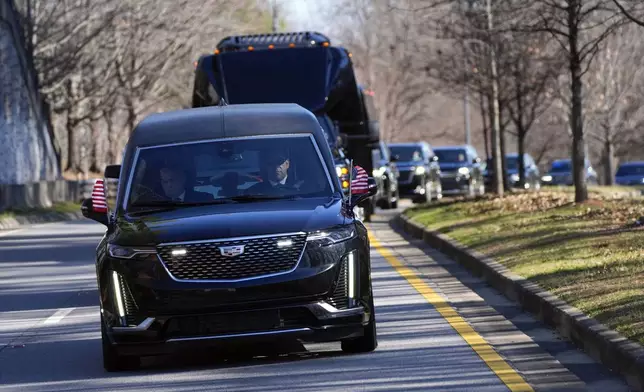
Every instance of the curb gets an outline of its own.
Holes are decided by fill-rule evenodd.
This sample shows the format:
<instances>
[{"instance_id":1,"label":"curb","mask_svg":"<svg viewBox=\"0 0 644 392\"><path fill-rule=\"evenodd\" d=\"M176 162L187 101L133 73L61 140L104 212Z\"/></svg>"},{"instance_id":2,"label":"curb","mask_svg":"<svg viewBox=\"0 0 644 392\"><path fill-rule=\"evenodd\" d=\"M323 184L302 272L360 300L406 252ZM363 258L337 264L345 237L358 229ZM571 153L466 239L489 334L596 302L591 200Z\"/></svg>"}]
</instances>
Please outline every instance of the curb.
<instances>
[{"instance_id":1,"label":"curb","mask_svg":"<svg viewBox=\"0 0 644 392\"><path fill-rule=\"evenodd\" d=\"M538 319L556 330L565 338L584 351L594 359L624 377L630 388L640 392L644 391L644 347L637 343L629 340L575 308L569 305L559 298L522 277L514 274L505 267L479 252L471 250L443 234L428 229L401 214L395 218L395 222L408 234L423 241L458 262L475 275L482 278L491 286L513 301L518 303L525 310L535 315Z\"/></svg>"},{"instance_id":2,"label":"curb","mask_svg":"<svg viewBox=\"0 0 644 392\"><path fill-rule=\"evenodd\" d=\"M43 223L48 223L66 221L79 220L85 218L80 211L78 212L69 212L65 213L61 212L53 212L41 214L18 215L0 219L0 230L8 230L17 229L27 225Z\"/></svg>"}]
</instances>

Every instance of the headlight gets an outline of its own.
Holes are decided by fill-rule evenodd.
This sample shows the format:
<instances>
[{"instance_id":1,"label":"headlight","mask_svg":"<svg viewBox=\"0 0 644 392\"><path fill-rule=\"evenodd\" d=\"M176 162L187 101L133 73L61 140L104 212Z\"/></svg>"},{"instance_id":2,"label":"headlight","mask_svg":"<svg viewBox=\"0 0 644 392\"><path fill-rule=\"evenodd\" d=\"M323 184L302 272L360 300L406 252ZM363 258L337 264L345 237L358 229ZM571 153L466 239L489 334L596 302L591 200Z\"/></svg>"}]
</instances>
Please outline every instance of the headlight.
<instances>
[{"instance_id":1,"label":"headlight","mask_svg":"<svg viewBox=\"0 0 644 392\"><path fill-rule=\"evenodd\" d=\"M379 177L383 175L386 171L386 167L381 167L377 169L374 169L373 172L373 176L375 177Z\"/></svg>"},{"instance_id":2,"label":"headlight","mask_svg":"<svg viewBox=\"0 0 644 392\"><path fill-rule=\"evenodd\" d=\"M124 247L112 244L108 244L108 251L110 256L115 258L124 259L139 259L144 258L152 254L156 254L156 250L154 248L144 247Z\"/></svg>"},{"instance_id":3,"label":"headlight","mask_svg":"<svg viewBox=\"0 0 644 392\"><path fill-rule=\"evenodd\" d=\"M423 166L419 166L415 168L415 174L420 175L424 174L426 171L425 167Z\"/></svg>"},{"instance_id":4,"label":"headlight","mask_svg":"<svg viewBox=\"0 0 644 392\"><path fill-rule=\"evenodd\" d=\"M548 175L546 175L542 177L542 181L547 182L553 181L552 180L552 176Z\"/></svg>"},{"instance_id":5,"label":"headlight","mask_svg":"<svg viewBox=\"0 0 644 392\"><path fill-rule=\"evenodd\" d=\"M469 175L470 171L469 172L469 168L465 167L462 167L458 169L458 173L462 175Z\"/></svg>"},{"instance_id":6,"label":"headlight","mask_svg":"<svg viewBox=\"0 0 644 392\"><path fill-rule=\"evenodd\" d=\"M518 182L520 178L518 174L511 174L510 177L511 181Z\"/></svg>"},{"instance_id":7,"label":"headlight","mask_svg":"<svg viewBox=\"0 0 644 392\"><path fill-rule=\"evenodd\" d=\"M339 178L343 176L348 175L348 168L345 166L336 166L336 172Z\"/></svg>"},{"instance_id":8,"label":"headlight","mask_svg":"<svg viewBox=\"0 0 644 392\"><path fill-rule=\"evenodd\" d=\"M330 245L342 242L353 238L356 234L353 226L345 226L343 227L331 228L331 229L309 233L307 240L308 241L322 246L326 245Z\"/></svg>"}]
</instances>

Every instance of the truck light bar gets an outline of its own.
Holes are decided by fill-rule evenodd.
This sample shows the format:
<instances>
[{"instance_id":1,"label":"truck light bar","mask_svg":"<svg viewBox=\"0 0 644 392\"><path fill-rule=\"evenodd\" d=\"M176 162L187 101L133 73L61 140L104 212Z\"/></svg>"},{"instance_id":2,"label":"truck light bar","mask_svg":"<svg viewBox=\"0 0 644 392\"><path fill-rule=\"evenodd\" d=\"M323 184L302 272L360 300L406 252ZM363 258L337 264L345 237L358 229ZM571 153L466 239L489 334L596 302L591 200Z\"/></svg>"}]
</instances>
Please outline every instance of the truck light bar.
<instances>
[{"instance_id":1,"label":"truck light bar","mask_svg":"<svg viewBox=\"0 0 644 392\"><path fill-rule=\"evenodd\" d=\"M257 49L269 49L291 47L309 47L322 46L327 47L331 44L329 38L320 33L306 31L304 32L289 32L283 33L261 34L230 36L223 39L217 44L215 54L227 51L252 50Z\"/></svg>"}]
</instances>

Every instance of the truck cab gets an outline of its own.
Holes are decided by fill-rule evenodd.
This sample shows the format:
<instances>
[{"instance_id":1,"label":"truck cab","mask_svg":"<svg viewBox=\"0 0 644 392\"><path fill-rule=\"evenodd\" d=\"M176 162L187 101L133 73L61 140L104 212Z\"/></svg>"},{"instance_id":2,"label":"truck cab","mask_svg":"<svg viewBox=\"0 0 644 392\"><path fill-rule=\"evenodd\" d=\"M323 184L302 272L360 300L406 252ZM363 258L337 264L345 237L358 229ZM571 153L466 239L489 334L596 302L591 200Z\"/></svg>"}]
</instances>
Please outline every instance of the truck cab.
<instances>
[{"instance_id":1,"label":"truck cab","mask_svg":"<svg viewBox=\"0 0 644 392\"><path fill-rule=\"evenodd\" d=\"M373 106L372 93L357 83L351 59L351 54L347 49L331 45L330 39L321 33L307 31L282 33L229 36L219 41L213 54L201 56L195 65L195 75L192 107L220 105L223 101L229 104L268 103L295 103L312 112L329 134L329 146L336 152L335 157L339 168L338 173L343 171L341 166L347 164L347 158L370 173L375 169L370 150L380 142L377 115ZM368 221L373 211L371 205L366 205L365 220ZM335 142L341 137L344 143Z\"/></svg>"}]
</instances>

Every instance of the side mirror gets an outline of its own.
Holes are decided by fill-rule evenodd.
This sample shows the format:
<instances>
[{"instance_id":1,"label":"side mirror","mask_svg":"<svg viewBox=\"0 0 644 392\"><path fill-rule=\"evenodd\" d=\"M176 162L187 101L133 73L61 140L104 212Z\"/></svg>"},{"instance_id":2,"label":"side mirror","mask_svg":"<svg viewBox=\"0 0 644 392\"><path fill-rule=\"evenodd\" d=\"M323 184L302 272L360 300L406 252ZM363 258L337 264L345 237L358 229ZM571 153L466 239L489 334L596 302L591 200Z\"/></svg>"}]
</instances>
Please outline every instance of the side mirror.
<instances>
[{"instance_id":1,"label":"side mirror","mask_svg":"<svg viewBox=\"0 0 644 392\"><path fill-rule=\"evenodd\" d=\"M104 177L106 178L117 179L120 177L121 165L107 165L104 172Z\"/></svg>"},{"instance_id":2,"label":"side mirror","mask_svg":"<svg viewBox=\"0 0 644 392\"><path fill-rule=\"evenodd\" d=\"M351 183L351 208L355 207L363 201L375 195L378 190L376 181L373 177L369 177L364 169L360 166L356 166L355 165Z\"/></svg>"},{"instance_id":3,"label":"side mirror","mask_svg":"<svg viewBox=\"0 0 644 392\"><path fill-rule=\"evenodd\" d=\"M104 180L97 180L93 188L91 198L85 199L81 204L81 211L83 216L103 224L107 226L109 224L107 202L105 195L104 184Z\"/></svg>"},{"instance_id":4,"label":"side mirror","mask_svg":"<svg viewBox=\"0 0 644 392\"><path fill-rule=\"evenodd\" d=\"M438 156L434 155L430 158L430 161L434 162L438 162L439 160Z\"/></svg>"}]
</instances>

